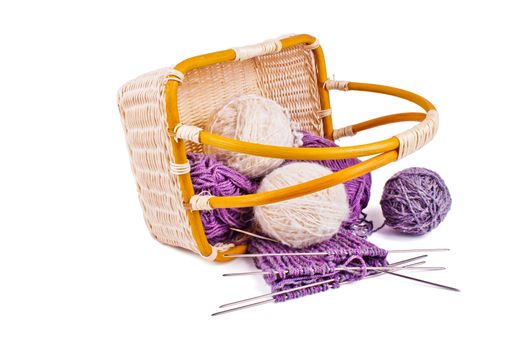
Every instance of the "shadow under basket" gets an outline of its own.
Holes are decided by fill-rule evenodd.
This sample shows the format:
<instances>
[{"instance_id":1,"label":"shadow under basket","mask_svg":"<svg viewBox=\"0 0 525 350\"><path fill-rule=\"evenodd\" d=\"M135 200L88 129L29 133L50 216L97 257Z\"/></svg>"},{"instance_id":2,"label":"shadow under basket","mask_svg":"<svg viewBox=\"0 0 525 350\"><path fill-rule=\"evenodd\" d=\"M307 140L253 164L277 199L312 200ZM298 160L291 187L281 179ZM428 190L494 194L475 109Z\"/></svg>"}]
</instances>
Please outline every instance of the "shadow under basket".
<instances>
[{"instance_id":1,"label":"shadow under basket","mask_svg":"<svg viewBox=\"0 0 525 350\"><path fill-rule=\"evenodd\" d=\"M424 98L408 91L380 85L331 80L327 79L324 56L318 40L308 35L297 35L268 41L255 45L225 50L190 58L172 67L163 68L140 76L122 86L118 93L118 104L145 221L153 237L162 243L187 249L213 261L231 260L224 254L245 253L246 245L218 244L212 247L207 241L199 214L199 210L212 210L216 208L250 207L272 203L306 195L355 178L414 152L430 141L438 129L438 114L434 106ZM374 156L360 163L327 176L297 185L264 193L227 197L195 195L190 175L190 168L186 156L186 152L202 152L203 144L248 154L293 160L322 160ZM272 99L288 110L292 120L300 125L301 129L331 140L354 135L361 131L393 122L410 121L418 122L415 126L395 136L373 143L343 147L317 148L294 148L264 145L234 140L202 130L212 114L233 98L244 94L255 94ZM329 97L329 90L356 90L387 94L406 99L420 106L425 111L394 114L333 130Z\"/></svg>"}]
</instances>

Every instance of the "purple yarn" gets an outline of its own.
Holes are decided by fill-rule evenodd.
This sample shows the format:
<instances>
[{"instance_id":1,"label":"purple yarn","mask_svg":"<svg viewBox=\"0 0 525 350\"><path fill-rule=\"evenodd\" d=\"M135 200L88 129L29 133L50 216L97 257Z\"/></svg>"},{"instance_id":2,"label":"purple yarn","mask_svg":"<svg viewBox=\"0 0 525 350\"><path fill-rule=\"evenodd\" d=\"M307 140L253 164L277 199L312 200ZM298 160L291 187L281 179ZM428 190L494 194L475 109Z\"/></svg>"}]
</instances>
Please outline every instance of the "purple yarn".
<instances>
[{"instance_id":1,"label":"purple yarn","mask_svg":"<svg viewBox=\"0 0 525 350\"><path fill-rule=\"evenodd\" d=\"M188 153L187 156L191 169L190 173L194 189L196 194L207 193L216 196L232 196L248 194L256 192L257 184L233 169L219 162L215 157L198 153ZM253 216L251 208L222 208L208 211L201 211L200 213L205 232L209 242L212 245L224 242L230 242L235 238L236 234L230 230L231 227L240 228L247 228L250 224Z\"/></svg>"},{"instance_id":2,"label":"purple yarn","mask_svg":"<svg viewBox=\"0 0 525 350\"><path fill-rule=\"evenodd\" d=\"M397 173L388 180L385 185L381 201L381 205L386 224L396 230L411 235L421 235L429 232L440 224L447 214L451 206L451 197L448 189L442 178L435 172L428 169L414 167L403 170Z\"/></svg>"},{"instance_id":3,"label":"purple yarn","mask_svg":"<svg viewBox=\"0 0 525 350\"><path fill-rule=\"evenodd\" d=\"M337 234L329 240L301 249L293 248L280 243L255 238L250 241L248 248L249 253L282 253L305 252L328 252L327 256L305 256L259 257L254 259L257 267L265 272L270 272L264 276L267 283L271 286L272 292L278 292L313 283L334 279L335 281L317 286L291 292L273 297L278 302L320 292L332 288L337 288L343 282L353 282L366 276L366 270L356 271L338 271L336 267L374 267L387 265L386 257L388 252L376 246L362 238L356 235L363 228L355 223L361 223L361 210L366 207L370 198L371 176L369 173L344 183L350 206L350 212L348 217L342 224ZM303 131L303 147L338 147L334 142ZM336 172L359 163L360 159L348 158L350 159L314 161Z\"/></svg>"},{"instance_id":4,"label":"purple yarn","mask_svg":"<svg viewBox=\"0 0 525 350\"><path fill-rule=\"evenodd\" d=\"M350 223L355 223L359 222L361 212L368 204L370 198L371 182L371 174L368 173L360 177L351 180L344 183L345 189L349 200L350 212L348 217L345 222ZM310 147L314 148L327 147L338 147L338 145L332 141L319 136L314 135L307 132L303 132L303 147ZM356 158L349 158L347 159L314 161L328 168L335 172L362 162Z\"/></svg>"},{"instance_id":5,"label":"purple yarn","mask_svg":"<svg viewBox=\"0 0 525 350\"><path fill-rule=\"evenodd\" d=\"M280 243L259 239L252 239L248 247L249 253L282 253L305 252L328 252L327 256L294 256L272 257L258 257L254 259L257 267L265 272L270 272L263 277L271 287L272 292L278 292L313 283L334 279L336 281L316 286L275 296L275 300L279 302L300 297L338 287L343 282L353 282L362 278L367 274L367 270L347 271L340 271L334 268L339 267L364 267L368 266L377 267L387 265L386 257L388 252L376 246L362 238L356 236L348 226L343 225L338 234L328 240L307 248L299 249L293 248Z\"/></svg>"}]
</instances>

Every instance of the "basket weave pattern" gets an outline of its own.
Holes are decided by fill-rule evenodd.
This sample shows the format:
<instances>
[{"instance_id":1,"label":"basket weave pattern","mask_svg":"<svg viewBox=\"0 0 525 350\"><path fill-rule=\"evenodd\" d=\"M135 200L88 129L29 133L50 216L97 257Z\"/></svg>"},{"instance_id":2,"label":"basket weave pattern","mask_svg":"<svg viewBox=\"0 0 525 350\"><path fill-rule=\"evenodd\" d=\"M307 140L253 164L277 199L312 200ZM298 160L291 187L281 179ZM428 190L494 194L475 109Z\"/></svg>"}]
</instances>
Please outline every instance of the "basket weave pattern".
<instances>
[{"instance_id":1,"label":"basket weave pattern","mask_svg":"<svg viewBox=\"0 0 525 350\"><path fill-rule=\"evenodd\" d=\"M141 76L123 86L118 92L118 102L129 151L132 170L137 182L137 189L145 220L150 232L154 238L165 244L176 246L198 252L190 228L188 219L182 206L182 198L178 178L170 173L169 166L173 159L169 137L167 132L164 89L164 80L170 68L164 68Z\"/></svg>"}]
</instances>

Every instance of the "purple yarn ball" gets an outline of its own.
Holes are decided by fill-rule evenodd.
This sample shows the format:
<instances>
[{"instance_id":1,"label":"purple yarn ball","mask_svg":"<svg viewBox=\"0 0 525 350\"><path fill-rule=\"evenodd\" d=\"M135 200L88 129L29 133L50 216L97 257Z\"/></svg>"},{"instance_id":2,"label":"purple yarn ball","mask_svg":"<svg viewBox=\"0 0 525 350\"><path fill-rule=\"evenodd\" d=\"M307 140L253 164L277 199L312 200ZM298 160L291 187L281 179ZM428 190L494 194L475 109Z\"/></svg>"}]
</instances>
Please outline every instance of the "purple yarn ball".
<instances>
[{"instance_id":1,"label":"purple yarn ball","mask_svg":"<svg viewBox=\"0 0 525 350\"><path fill-rule=\"evenodd\" d=\"M204 193L216 196L234 196L254 193L257 188L257 184L235 170L218 161L215 157L199 153L188 153L187 156L191 169L190 173L194 189L196 194ZM247 228L251 223L253 217L252 208L221 208L208 211L201 211L200 213L205 233L211 245L224 242L229 242L233 240L236 234L230 230L231 227L240 228Z\"/></svg>"},{"instance_id":2,"label":"purple yarn ball","mask_svg":"<svg viewBox=\"0 0 525 350\"><path fill-rule=\"evenodd\" d=\"M343 224L350 224L359 222L361 212L368 204L370 198L371 182L371 174L368 173L360 177L351 180L344 183L345 189L349 200L350 212L347 218ZM327 147L338 147L338 145L332 141L303 131L303 147L310 147L314 148ZM347 159L334 160L312 161L326 167L335 172L362 162L356 158L349 158Z\"/></svg>"},{"instance_id":3,"label":"purple yarn ball","mask_svg":"<svg viewBox=\"0 0 525 350\"><path fill-rule=\"evenodd\" d=\"M421 235L426 233L437 227L443 220L447 214L451 206L451 197L449 191L442 178L435 172L428 169L415 167L406 169L395 174L386 182L380 204L381 205L386 224L396 230L400 232L412 235Z\"/></svg>"}]
</instances>

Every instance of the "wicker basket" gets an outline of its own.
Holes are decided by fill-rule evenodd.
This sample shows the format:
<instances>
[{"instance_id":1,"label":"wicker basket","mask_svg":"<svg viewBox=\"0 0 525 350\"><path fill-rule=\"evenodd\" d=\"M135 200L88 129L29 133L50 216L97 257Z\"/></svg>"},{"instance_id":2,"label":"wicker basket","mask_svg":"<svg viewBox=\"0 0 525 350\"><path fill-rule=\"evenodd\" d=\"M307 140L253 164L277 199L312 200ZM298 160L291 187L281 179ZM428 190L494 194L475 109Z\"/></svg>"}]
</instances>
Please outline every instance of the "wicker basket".
<instances>
[{"instance_id":1,"label":"wicker basket","mask_svg":"<svg viewBox=\"0 0 525 350\"><path fill-rule=\"evenodd\" d=\"M321 190L364 174L416 151L433 138L438 126L438 115L433 105L422 97L404 90L378 85L331 80L327 79L323 53L318 41L310 35L298 35L264 42L257 45L221 51L190 58L173 67L165 68L145 74L125 84L118 92L118 103L140 200L146 223L153 237L163 243L188 249L210 260L225 261L228 253L243 253L247 247L222 244L210 246L204 233L199 211L219 208L256 206L293 198ZM247 154L287 159L306 160L337 159L375 155L364 162L324 177L298 185L265 193L231 197L214 197L194 194L186 152L202 152L202 143ZM389 123L403 121L418 121L417 125L400 134L382 141L357 146L326 148L291 148L247 143L208 133L202 129L210 115L232 98L242 94L257 94L270 98L287 108L293 121L299 123L303 129L331 140L352 135L363 130ZM397 96L418 104L427 113L403 113L386 116L334 130L332 126L329 89L369 91Z\"/></svg>"}]
</instances>

